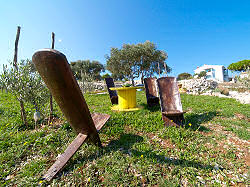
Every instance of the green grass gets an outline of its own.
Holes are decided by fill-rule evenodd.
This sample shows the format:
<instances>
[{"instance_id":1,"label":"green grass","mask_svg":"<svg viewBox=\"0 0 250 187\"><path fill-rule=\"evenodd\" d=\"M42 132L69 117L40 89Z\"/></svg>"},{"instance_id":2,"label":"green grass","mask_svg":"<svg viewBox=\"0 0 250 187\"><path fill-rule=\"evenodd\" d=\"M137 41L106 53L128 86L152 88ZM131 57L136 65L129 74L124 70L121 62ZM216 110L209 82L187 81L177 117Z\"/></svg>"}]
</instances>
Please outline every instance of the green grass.
<instances>
[{"instance_id":1,"label":"green grass","mask_svg":"<svg viewBox=\"0 0 250 187\"><path fill-rule=\"evenodd\" d=\"M249 105L244 105L232 99L204 96L181 95L184 110L188 111L185 115L186 123L184 128L164 127L161 117L160 107L156 107L151 109L146 106L145 92L137 92L137 103L143 105L144 109L134 112L113 112L109 109L111 105L108 95L84 95L91 112L109 113L111 117L100 132L100 137L104 146L103 150L92 145L84 144L71 159L63 170L49 184L41 180L46 171L54 162L57 156L63 152L69 144L76 136L56 106L56 115L63 120L61 125L44 125L35 130L33 125L32 116L34 109L30 106L26 105L28 115L29 127L23 126L20 119L18 102L9 94L0 93L0 184L5 185L36 186L50 184L51 186L62 185L118 186L116 185L126 186L159 185L157 186L203 185L216 186L238 184L248 185L246 174L249 168L246 164L244 158L244 149L227 141L232 136L243 142L250 139L249 130L249 120L250 116ZM237 113L244 117L237 119Z\"/></svg>"}]
</instances>

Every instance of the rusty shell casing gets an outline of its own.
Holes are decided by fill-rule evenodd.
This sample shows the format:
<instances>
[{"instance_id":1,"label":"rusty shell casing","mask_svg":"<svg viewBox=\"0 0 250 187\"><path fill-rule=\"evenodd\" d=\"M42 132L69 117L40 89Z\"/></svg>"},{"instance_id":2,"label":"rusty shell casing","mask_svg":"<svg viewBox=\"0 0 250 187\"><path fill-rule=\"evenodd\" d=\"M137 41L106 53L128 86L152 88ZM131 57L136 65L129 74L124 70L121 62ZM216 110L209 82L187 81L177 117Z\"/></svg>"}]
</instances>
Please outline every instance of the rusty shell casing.
<instances>
[{"instance_id":1,"label":"rusty shell casing","mask_svg":"<svg viewBox=\"0 0 250 187\"><path fill-rule=\"evenodd\" d=\"M34 53L32 60L37 70L41 76L60 108L73 129L78 133L89 134L95 135L97 132L94 123L92 119L87 105L82 93L76 80L72 72L65 55L56 50L50 49L41 49Z\"/></svg>"}]
</instances>

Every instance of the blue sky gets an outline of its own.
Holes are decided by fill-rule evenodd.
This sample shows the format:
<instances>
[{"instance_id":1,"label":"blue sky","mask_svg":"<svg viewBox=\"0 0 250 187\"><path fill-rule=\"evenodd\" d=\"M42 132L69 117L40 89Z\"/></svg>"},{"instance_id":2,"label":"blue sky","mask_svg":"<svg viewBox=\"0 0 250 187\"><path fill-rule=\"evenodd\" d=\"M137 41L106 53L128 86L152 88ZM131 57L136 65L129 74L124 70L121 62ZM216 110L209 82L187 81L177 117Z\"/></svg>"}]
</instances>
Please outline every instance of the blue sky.
<instances>
[{"instance_id":1,"label":"blue sky","mask_svg":"<svg viewBox=\"0 0 250 187\"><path fill-rule=\"evenodd\" d=\"M55 32L56 37L55 48L64 53L67 57L69 62L84 59L97 60L104 64L106 63L104 55L109 54L111 46L120 48L124 43L136 43L143 42L147 40L154 42L160 50L166 51L169 56L167 63L173 70L171 75L176 76L180 73L185 72L194 73L193 70L198 66L205 64L215 64L228 66L231 63L245 59L250 59L250 0L158 0L119 0L88 0L77 1L71 0L35 0L31 1L25 0L14 0L10 1L0 1L0 65L4 64L13 59L15 37L17 26L21 25L21 30L18 59L30 59L36 50L42 48L49 48L51 45L51 32Z\"/></svg>"}]
</instances>

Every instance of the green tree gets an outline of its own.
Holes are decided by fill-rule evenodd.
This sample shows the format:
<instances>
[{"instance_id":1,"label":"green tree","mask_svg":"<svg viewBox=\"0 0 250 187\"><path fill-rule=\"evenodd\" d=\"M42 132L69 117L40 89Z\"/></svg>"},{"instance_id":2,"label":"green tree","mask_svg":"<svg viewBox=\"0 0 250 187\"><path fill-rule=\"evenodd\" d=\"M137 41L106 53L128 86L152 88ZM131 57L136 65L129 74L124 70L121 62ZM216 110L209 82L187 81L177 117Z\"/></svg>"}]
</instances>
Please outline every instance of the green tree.
<instances>
[{"instance_id":1,"label":"green tree","mask_svg":"<svg viewBox=\"0 0 250 187\"><path fill-rule=\"evenodd\" d=\"M243 61L234 62L236 63L231 63L228 67L229 70L236 71L240 71L238 72L243 71L245 71L250 69L250 60L241 60Z\"/></svg>"},{"instance_id":2,"label":"green tree","mask_svg":"<svg viewBox=\"0 0 250 187\"><path fill-rule=\"evenodd\" d=\"M110 78L111 77L110 74L107 73L101 76L103 80L106 78Z\"/></svg>"},{"instance_id":3,"label":"green tree","mask_svg":"<svg viewBox=\"0 0 250 187\"><path fill-rule=\"evenodd\" d=\"M110 56L106 55L105 57L107 60L107 64L106 68L112 73L112 78L114 78L116 80L121 80L125 78L125 70L126 72L125 65L123 68L123 63L121 63L122 59L121 54L121 50L120 50L117 48L111 48L110 52Z\"/></svg>"},{"instance_id":4,"label":"green tree","mask_svg":"<svg viewBox=\"0 0 250 187\"><path fill-rule=\"evenodd\" d=\"M101 80L101 76L100 74L102 71L103 73L105 69L103 65L99 62L94 60L95 61L85 60L79 60L75 62L71 62L70 66L74 74L77 79L82 79L82 74L86 75L90 75L96 80Z\"/></svg>"},{"instance_id":5,"label":"green tree","mask_svg":"<svg viewBox=\"0 0 250 187\"><path fill-rule=\"evenodd\" d=\"M122 79L127 78L131 80L134 86L134 79L141 76L142 81L144 77L152 76L156 73L161 74L166 71L166 73L172 71L166 64L167 54L163 51L157 49L155 44L151 42L147 41L146 42L137 44L124 44L121 49L115 48L111 48L110 55L106 55L107 63L107 69L112 73L112 77Z\"/></svg>"},{"instance_id":6,"label":"green tree","mask_svg":"<svg viewBox=\"0 0 250 187\"><path fill-rule=\"evenodd\" d=\"M34 67L30 60L25 60L27 61L22 60L21 62L16 64L18 68L18 69L14 67L12 62L11 61L9 65L9 69L7 65L4 65L3 72L0 77L0 82L2 83L2 87L6 90L14 95L19 102L23 105L23 101L28 102L34 105L35 109L37 110L47 102L46 98L48 98L49 93L46 87L38 73L33 69ZM21 115L24 122L25 124L26 122L26 117L25 110L21 111Z\"/></svg>"},{"instance_id":7,"label":"green tree","mask_svg":"<svg viewBox=\"0 0 250 187\"><path fill-rule=\"evenodd\" d=\"M208 74L207 73L206 71L201 71L198 75L199 78L204 77Z\"/></svg>"},{"instance_id":8,"label":"green tree","mask_svg":"<svg viewBox=\"0 0 250 187\"><path fill-rule=\"evenodd\" d=\"M192 75L188 73L184 73L186 72L182 73L177 76L177 80L184 80L192 78Z\"/></svg>"}]
</instances>

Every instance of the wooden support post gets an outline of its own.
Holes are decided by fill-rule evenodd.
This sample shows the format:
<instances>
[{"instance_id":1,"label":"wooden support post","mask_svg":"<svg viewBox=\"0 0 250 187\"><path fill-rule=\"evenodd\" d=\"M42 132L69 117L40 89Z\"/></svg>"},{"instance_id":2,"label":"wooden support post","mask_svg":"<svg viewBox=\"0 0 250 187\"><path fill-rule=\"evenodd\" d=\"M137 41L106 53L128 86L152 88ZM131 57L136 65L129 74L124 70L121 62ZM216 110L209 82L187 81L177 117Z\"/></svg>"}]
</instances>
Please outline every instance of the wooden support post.
<instances>
[{"instance_id":1,"label":"wooden support post","mask_svg":"<svg viewBox=\"0 0 250 187\"><path fill-rule=\"evenodd\" d=\"M81 133L78 134L78 135L73 141L67 148L63 154L59 156L59 157L53 165L52 165L44 176L43 178L48 181L49 181L65 166L68 161L75 153L80 147L86 139L87 137L88 136Z\"/></svg>"},{"instance_id":2,"label":"wooden support post","mask_svg":"<svg viewBox=\"0 0 250 187\"><path fill-rule=\"evenodd\" d=\"M18 72L17 58L18 56L18 46L20 34L21 27L19 25L17 28L17 32L16 36L15 45L14 54L13 65ZM22 98L19 98L20 108L21 118L23 122L26 126L28 125L27 122L26 114L23 101Z\"/></svg>"},{"instance_id":3,"label":"wooden support post","mask_svg":"<svg viewBox=\"0 0 250 187\"><path fill-rule=\"evenodd\" d=\"M49 121L48 120L49 124L52 120L53 118L53 98L51 93L49 97L50 97L50 108ZM54 49L55 38L55 34L56 33L52 32L52 44L51 48Z\"/></svg>"},{"instance_id":4,"label":"wooden support post","mask_svg":"<svg viewBox=\"0 0 250 187\"><path fill-rule=\"evenodd\" d=\"M44 176L43 178L48 181L50 181L59 171L63 169L63 168L71 157L72 157L81 146L87 138L88 136L81 133L78 134L78 135L73 141L67 148L62 155L61 154L53 165L52 165ZM95 126L98 132L100 130L109 118L110 116L106 114L99 114L95 113L91 115L94 122Z\"/></svg>"},{"instance_id":5,"label":"wooden support post","mask_svg":"<svg viewBox=\"0 0 250 187\"><path fill-rule=\"evenodd\" d=\"M18 48L18 44L19 40L20 32L21 27L19 25L17 28L17 31L15 43L14 58L13 63L15 64L13 64L16 69L18 70L17 61Z\"/></svg>"},{"instance_id":6,"label":"wooden support post","mask_svg":"<svg viewBox=\"0 0 250 187\"><path fill-rule=\"evenodd\" d=\"M55 38L55 34L56 33L52 32L52 47L50 48L54 49Z\"/></svg>"}]
</instances>

